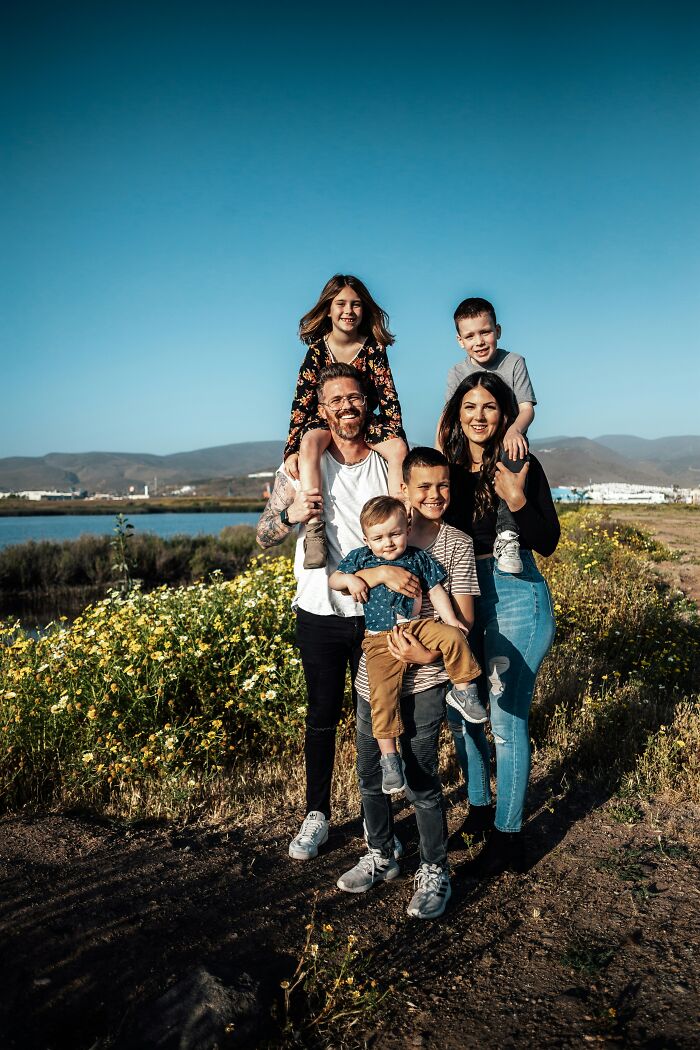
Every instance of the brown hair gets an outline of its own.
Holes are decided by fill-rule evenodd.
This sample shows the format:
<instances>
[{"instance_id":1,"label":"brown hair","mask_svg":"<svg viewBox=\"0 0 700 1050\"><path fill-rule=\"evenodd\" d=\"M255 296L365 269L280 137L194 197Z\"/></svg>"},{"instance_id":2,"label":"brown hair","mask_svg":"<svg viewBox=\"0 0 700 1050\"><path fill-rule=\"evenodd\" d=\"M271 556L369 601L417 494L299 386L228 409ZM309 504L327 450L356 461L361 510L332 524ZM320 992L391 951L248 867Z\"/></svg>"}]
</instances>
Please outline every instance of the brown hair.
<instances>
[{"instance_id":1,"label":"brown hair","mask_svg":"<svg viewBox=\"0 0 700 1050\"><path fill-rule=\"evenodd\" d=\"M332 330L329 316L330 304L345 286L352 288L362 302L363 316L358 328L359 333L366 336L371 335L378 344L385 347L393 344L396 338L389 330L389 316L375 301L364 284L355 276L351 275L335 274L325 285L315 306L302 317L299 323L299 336L304 343L309 344Z\"/></svg>"},{"instance_id":2,"label":"brown hair","mask_svg":"<svg viewBox=\"0 0 700 1050\"><path fill-rule=\"evenodd\" d=\"M455 327L459 332L459 321L463 319L470 319L478 316L483 313L490 314L495 328L497 321L495 309L491 302L482 298L476 297L472 297L466 299L461 302L455 311L454 316Z\"/></svg>"},{"instance_id":3,"label":"brown hair","mask_svg":"<svg viewBox=\"0 0 700 1050\"><path fill-rule=\"evenodd\" d=\"M377 496L366 502L360 515L360 525L365 536L367 529L375 525L382 524L398 511L402 512L407 522L408 517L405 505L401 500L388 496Z\"/></svg>"},{"instance_id":4,"label":"brown hair","mask_svg":"<svg viewBox=\"0 0 700 1050\"><path fill-rule=\"evenodd\" d=\"M463 431L460 416L462 402L466 394L478 386L484 387L493 397L501 412L501 420L497 431L489 445L483 452L482 467L477 478L475 492L475 509L480 517L494 507L496 501L493 484L496 468L502 449L502 441L506 431L515 417L512 392L505 382L495 373L480 371L469 376L461 383L445 406L439 424L439 440L448 462L471 468L472 459L468 441Z\"/></svg>"}]
</instances>

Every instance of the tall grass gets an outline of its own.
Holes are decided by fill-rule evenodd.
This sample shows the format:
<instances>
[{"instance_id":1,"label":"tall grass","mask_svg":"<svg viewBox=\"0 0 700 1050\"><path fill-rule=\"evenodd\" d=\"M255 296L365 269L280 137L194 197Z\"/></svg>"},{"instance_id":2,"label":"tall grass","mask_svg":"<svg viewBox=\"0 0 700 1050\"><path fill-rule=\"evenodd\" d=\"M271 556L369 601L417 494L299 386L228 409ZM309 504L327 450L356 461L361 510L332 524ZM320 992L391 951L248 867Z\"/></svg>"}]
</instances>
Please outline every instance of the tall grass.
<instances>
[{"instance_id":1,"label":"tall grass","mask_svg":"<svg viewBox=\"0 0 700 1050\"><path fill-rule=\"evenodd\" d=\"M111 596L88 608L71 626L59 622L37 640L7 622L3 628L7 643L0 648L0 790L5 807L87 804L112 813L157 814L225 813L261 805L272 796L302 803L300 747L306 700L301 663L293 641L293 576L289 559L258 559L234 579ZM564 515L560 551L543 566L551 583L558 620L558 638L539 678L531 731L543 760L570 773L645 792L670 789L700 799L700 709L697 692L700 627L696 610L659 588L648 558L658 552L643 533L616 528L592 511ZM342 733L338 773L344 792L354 796L350 726Z\"/></svg>"}]
</instances>

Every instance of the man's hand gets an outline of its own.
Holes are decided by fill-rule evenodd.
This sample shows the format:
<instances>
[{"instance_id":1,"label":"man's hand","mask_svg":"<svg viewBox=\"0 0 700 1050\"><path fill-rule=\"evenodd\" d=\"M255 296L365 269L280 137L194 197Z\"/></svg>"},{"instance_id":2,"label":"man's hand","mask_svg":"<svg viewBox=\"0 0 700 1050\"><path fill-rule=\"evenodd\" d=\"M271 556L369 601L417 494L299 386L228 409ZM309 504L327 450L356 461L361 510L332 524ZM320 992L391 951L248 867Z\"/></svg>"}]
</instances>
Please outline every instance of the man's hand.
<instances>
[{"instance_id":1,"label":"man's hand","mask_svg":"<svg viewBox=\"0 0 700 1050\"><path fill-rule=\"evenodd\" d=\"M529 469L529 462L526 463L518 474L509 470L504 464L499 462L496 466L496 472L494 478L494 489L496 494L505 501L511 511L517 511L526 505L525 485Z\"/></svg>"},{"instance_id":2,"label":"man's hand","mask_svg":"<svg viewBox=\"0 0 700 1050\"><path fill-rule=\"evenodd\" d=\"M285 469L291 478L298 481L299 479L299 466L298 468L299 457L299 453L292 453L284 462Z\"/></svg>"},{"instance_id":3,"label":"man's hand","mask_svg":"<svg viewBox=\"0 0 700 1050\"><path fill-rule=\"evenodd\" d=\"M294 500L287 509L290 524L304 524L314 517L320 517L323 513L323 498L320 489L297 490Z\"/></svg>"},{"instance_id":4,"label":"man's hand","mask_svg":"<svg viewBox=\"0 0 700 1050\"><path fill-rule=\"evenodd\" d=\"M399 626L395 626L387 637L387 647L394 658L408 664L426 665L438 662L441 657L441 653L428 649L409 632L404 632Z\"/></svg>"},{"instance_id":5,"label":"man's hand","mask_svg":"<svg viewBox=\"0 0 700 1050\"><path fill-rule=\"evenodd\" d=\"M523 432L514 424L509 427L504 436L503 441L503 446L508 455L512 459L520 459L525 458L528 452L528 446Z\"/></svg>"}]
</instances>

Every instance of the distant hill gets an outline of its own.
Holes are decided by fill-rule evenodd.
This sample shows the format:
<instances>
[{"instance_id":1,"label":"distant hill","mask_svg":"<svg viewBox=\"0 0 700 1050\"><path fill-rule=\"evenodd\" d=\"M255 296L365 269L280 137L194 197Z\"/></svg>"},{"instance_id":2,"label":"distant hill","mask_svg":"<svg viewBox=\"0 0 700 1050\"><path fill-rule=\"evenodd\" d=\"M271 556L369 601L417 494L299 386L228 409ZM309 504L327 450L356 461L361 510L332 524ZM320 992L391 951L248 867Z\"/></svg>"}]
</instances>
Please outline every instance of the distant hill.
<instances>
[{"instance_id":1,"label":"distant hill","mask_svg":"<svg viewBox=\"0 0 700 1050\"><path fill-rule=\"evenodd\" d=\"M156 477L159 491L203 480L243 477L249 473L275 469L281 461L284 441L247 442L161 456L151 454L94 452L82 453L50 453L42 457L15 457L0 459L0 491L17 491L37 489L85 489L89 492L127 493L131 484L141 489L147 483L153 492Z\"/></svg>"},{"instance_id":2,"label":"distant hill","mask_svg":"<svg viewBox=\"0 0 700 1050\"><path fill-rule=\"evenodd\" d=\"M204 489L218 480L218 489L229 479L243 478L250 473L275 469L281 460L283 441L239 443L162 456L152 454L95 452L81 453L51 453L41 457L15 457L0 459L0 491L43 489L85 489L89 492L127 493L131 484L140 490L147 483L153 492L156 477L159 492L193 483ZM591 482L617 481L668 486L694 487L700 484L700 437L692 436L645 439L629 435L607 435L595 440L562 436L533 440L532 448L541 460L551 484L583 486Z\"/></svg>"},{"instance_id":3,"label":"distant hill","mask_svg":"<svg viewBox=\"0 0 700 1050\"><path fill-rule=\"evenodd\" d=\"M534 440L531 447L542 463L552 486L565 485L581 486L593 482L622 482L668 486L694 487L700 485L700 437L671 437L652 440L623 435L610 435L596 439L560 437Z\"/></svg>"}]
</instances>

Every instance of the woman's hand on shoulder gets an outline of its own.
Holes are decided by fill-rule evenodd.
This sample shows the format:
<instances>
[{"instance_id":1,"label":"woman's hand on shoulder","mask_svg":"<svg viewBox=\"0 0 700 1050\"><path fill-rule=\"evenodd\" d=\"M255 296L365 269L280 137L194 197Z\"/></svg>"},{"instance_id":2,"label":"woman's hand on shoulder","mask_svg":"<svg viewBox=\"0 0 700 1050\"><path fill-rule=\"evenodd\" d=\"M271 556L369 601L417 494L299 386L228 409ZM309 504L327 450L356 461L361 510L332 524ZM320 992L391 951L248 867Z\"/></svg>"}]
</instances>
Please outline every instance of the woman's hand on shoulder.
<instances>
[{"instance_id":1,"label":"woman's hand on shoulder","mask_svg":"<svg viewBox=\"0 0 700 1050\"><path fill-rule=\"evenodd\" d=\"M496 466L496 472L494 478L494 490L497 496L505 501L511 511L517 511L526 505L525 486L529 469L529 461L518 474L509 470L504 464L499 462Z\"/></svg>"},{"instance_id":2,"label":"woman's hand on shoulder","mask_svg":"<svg viewBox=\"0 0 700 1050\"><path fill-rule=\"evenodd\" d=\"M410 633L405 632L395 625L391 633L387 635L387 647L394 658L408 664L428 665L441 660L441 654L428 649Z\"/></svg>"}]
</instances>

